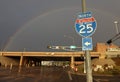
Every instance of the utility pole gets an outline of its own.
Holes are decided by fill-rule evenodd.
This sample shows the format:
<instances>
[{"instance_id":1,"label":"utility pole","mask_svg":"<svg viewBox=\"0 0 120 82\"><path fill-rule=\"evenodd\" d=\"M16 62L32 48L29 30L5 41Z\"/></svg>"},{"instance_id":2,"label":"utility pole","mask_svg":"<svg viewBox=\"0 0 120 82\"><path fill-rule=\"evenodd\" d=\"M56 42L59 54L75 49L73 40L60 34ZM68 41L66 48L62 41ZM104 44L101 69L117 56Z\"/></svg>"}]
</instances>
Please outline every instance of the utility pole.
<instances>
[{"instance_id":1,"label":"utility pole","mask_svg":"<svg viewBox=\"0 0 120 82\"><path fill-rule=\"evenodd\" d=\"M85 63L85 65L87 76L86 74L87 82L93 82L92 73L91 62L91 58L89 50L86 50L85 53L85 61L84 59ZM86 0L82 0L81 2L82 4L82 11L83 13L86 12Z\"/></svg>"},{"instance_id":2,"label":"utility pole","mask_svg":"<svg viewBox=\"0 0 120 82\"><path fill-rule=\"evenodd\" d=\"M86 12L86 0L83 0L81 1L82 5L82 12Z\"/></svg>"}]
</instances>

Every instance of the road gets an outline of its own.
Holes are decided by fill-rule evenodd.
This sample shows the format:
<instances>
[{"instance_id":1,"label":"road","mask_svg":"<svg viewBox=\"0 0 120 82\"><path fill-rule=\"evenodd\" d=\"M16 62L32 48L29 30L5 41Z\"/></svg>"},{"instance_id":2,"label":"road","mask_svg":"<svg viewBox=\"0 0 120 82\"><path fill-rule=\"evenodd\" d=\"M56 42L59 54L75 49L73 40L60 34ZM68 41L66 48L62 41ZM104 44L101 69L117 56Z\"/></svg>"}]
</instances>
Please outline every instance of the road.
<instances>
[{"instance_id":1,"label":"road","mask_svg":"<svg viewBox=\"0 0 120 82\"><path fill-rule=\"evenodd\" d=\"M48 67L36 67L22 68L20 73L19 71L18 73L18 69L17 67L13 67L11 71L9 68L8 66L8 68L2 67L0 67L0 82L86 82L86 77L87 76L83 75L70 74L70 77L68 72L69 68L55 67L50 67L46 66ZM120 76L95 76L93 77L94 81L92 82L120 82Z\"/></svg>"}]
</instances>

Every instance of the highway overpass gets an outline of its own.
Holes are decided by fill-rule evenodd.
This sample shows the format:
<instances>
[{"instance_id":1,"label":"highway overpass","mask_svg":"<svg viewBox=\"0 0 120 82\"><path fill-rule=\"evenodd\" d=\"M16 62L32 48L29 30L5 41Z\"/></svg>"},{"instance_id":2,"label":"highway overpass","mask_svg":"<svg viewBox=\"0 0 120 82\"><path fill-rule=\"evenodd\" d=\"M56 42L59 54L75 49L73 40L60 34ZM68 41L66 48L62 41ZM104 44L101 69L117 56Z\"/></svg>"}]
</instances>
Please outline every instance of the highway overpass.
<instances>
[{"instance_id":1,"label":"highway overpass","mask_svg":"<svg viewBox=\"0 0 120 82\"><path fill-rule=\"evenodd\" d=\"M62 58L60 59L65 58L63 59L67 58L70 58L71 64L71 66L74 66L75 57L84 57L85 52L81 51L82 52L27 52L29 51L25 52L16 52L2 51L4 52L0 52L1 57L19 57L19 65L22 66L24 62L25 61L29 60L27 59L28 57L41 58L60 58L58 59ZM91 57L98 57L98 58L102 55L98 52L90 52ZM3 59L5 60L1 60L0 62L5 61L8 59ZM9 63L8 61L7 63Z\"/></svg>"},{"instance_id":2,"label":"highway overpass","mask_svg":"<svg viewBox=\"0 0 120 82\"><path fill-rule=\"evenodd\" d=\"M78 52L27 52L29 51L25 52L16 52L4 51L2 52L1 50L0 54L0 58L0 62L5 61L8 59L4 59L2 60L1 58L4 57L17 57L19 60L19 65L23 65L23 61L27 61L28 59L27 60L28 57L33 58L31 57L35 58L42 59L56 58L57 60L57 58L62 60L62 59L66 60L64 59L68 60L68 57L71 62L71 66L73 63L76 63L74 62L76 57L79 58L80 57L84 57L85 52L84 51ZM90 52L91 57L100 58L111 57L115 57L120 56L120 51L115 51L117 52L113 51L107 51L105 52Z\"/></svg>"},{"instance_id":3,"label":"highway overpass","mask_svg":"<svg viewBox=\"0 0 120 82\"><path fill-rule=\"evenodd\" d=\"M52 57L50 56L59 57L72 57L70 56L78 57L82 56L86 53L84 52L80 51L82 52L0 52L0 55L3 56L27 56L32 57L30 56L36 57L34 56L43 57ZM90 52L92 58L93 57L99 57L100 55L100 53L98 52Z\"/></svg>"}]
</instances>

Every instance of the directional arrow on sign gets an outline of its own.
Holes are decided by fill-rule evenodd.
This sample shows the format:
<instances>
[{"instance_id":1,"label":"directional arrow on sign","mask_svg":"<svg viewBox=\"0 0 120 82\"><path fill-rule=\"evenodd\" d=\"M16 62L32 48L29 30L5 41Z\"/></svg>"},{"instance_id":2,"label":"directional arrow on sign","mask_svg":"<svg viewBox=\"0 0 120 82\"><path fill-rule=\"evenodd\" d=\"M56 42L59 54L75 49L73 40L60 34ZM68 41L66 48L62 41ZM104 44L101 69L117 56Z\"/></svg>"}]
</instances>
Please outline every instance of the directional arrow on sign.
<instances>
[{"instance_id":1,"label":"directional arrow on sign","mask_svg":"<svg viewBox=\"0 0 120 82\"><path fill-rule=\"evenodd\" d=\"M89 42L85 42L86 47L87 46L91 45L91 43Z\"/></svg>"},{"instance_id":2,"label":"directional arrow on sign","mask_svg":"<svg viewBox=\"0 0 120 82\"><path fill-rule=\"evenodd\" d=\"M86 37L88 38L82 38L82 50L92 50L93 48L92 42L92 38L90 37Z\"/></svg>"}]
</instances>

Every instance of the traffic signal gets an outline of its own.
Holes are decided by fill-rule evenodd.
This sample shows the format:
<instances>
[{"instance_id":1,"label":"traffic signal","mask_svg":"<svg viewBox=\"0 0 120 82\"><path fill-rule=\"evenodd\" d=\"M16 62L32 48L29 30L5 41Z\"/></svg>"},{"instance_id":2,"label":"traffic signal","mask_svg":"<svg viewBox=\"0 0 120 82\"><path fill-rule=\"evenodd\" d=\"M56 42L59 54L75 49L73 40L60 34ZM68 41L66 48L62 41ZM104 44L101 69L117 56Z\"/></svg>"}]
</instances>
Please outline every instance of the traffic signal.
<instances>
[{"instance_id":1,"label":"traffic signal","mask_svg":"<svg viewBox=\"0 0 120 82\"><path fill-rule=\"evenodd\" d=\"M76 49L77 47L73 45L72 46L71 44L70 49Z\"/></svg>"},{"instance_id":2,"label":"traffic signal","mask_svg":"<svg viewBox=\"0 0 120 82\"><path fill-rule=\"evenodd\" d=\"M111 44L112 43L112 39L111 39L107 41L107 44Z\"/></svg>"},{"instance_id":3,"label":"traffic signal","mask_svg":"<svg viewBox=\"0 0 120 82\"><path fill-rule=\"evenodd\" d=\"M55 49L65 49L65 47L63 46L55 46Z\"/></svg>"}]
</instances>

